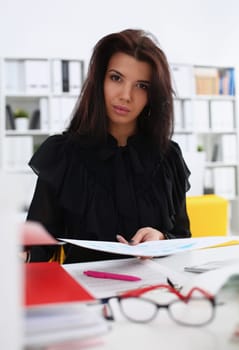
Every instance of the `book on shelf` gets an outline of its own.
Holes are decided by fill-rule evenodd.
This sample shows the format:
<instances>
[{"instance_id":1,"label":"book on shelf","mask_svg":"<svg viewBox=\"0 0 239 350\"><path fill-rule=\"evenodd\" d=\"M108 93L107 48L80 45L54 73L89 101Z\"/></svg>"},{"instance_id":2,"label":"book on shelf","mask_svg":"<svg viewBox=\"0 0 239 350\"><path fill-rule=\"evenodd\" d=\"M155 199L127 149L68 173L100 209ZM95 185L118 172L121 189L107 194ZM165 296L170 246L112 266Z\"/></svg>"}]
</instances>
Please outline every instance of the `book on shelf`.
<instances>
[{"instance_id":1,"label":"book on shelf","mask_svg":"<svg viewBox=\"0 0 239 350\"><path fill-rule=\"evenodd\" d=\"M195 131L208 131L209 129L209 106L208 101L204 100L200 100L198 101L194 101L193 106L193 112L195 123Z\"/></svg>"},{"instance_id":2,"label":"book on shelf","mask_svg":"<svg viewBox=\"0 0 239 350\"><path fill-rule=\"evenodd\" d=\"M234 69L232 68L223 68L219 69L219 94L222 95L227 95L234 96L235 94L235 82Z\"/></svg>"},{"instance_id":3,"label":"book on shelf","mask_svg":"<svg viewBox=\"0 0 239 350\"><path fill-rule=\"evenodd\" d=\"M7 60L5 63L5 85L6 93L16 93L23 92L24 90L25 81L24 72L24 61L15 59L14 60L10 59L12 60Z\"/></svg>"},{"instance_id":4,"label":"book on shelf","mask_svg":"<svg viewBox=\"0 0 239 350\"><path fill-rule=\"evenodd\" d=\"M226 69L220 69L219 74L219 94L222 95L229 95L229 71Z\"/></svg>"},{"instance_id":5,"label":"book on shelf","mask_svg":"<svg viewBox=\"0 0 239 350\"><path fill-rule=\"evenodd\" d=\"M76 102L76 98L71 96L66 96L68 97L56 97L52 98L51 104L52 118L52 125L54 129L54 131L63 131L67 127Z\"/></svg>"},{"instance_id":6,"label":"book on shelf","mask_svg":"<svg viewBox=\"0 0 239 350\"><path fill-rule=\"evenodd\" d=\"M52 62L52 89L54 94L59 94L63 92L68 92L71 94L75 94L79 96L82 83L82 65L81 61L77 60L66 60L54 59Z\"/></svg>"},{"instance_id":7,"label":"book on shelf","mask_svg":"<svg viewBox=\"0 0 239 350\"><path fill-rule=\"evenodd\" d=\"M54 59L52 62L52 71L51 69L52 75L51 77L52 81L52 92L56 94L58 94L62 93L62 63L60 59Z\"/></svg>"},{"instance_id":8,"label":"book on shelf","mask_svg":"<svg viewBox=\"0 0 239 350\"><path fill-rule=\"evenodd\" d=\"M71 94L75 94L79 95L80 94L81 84L81 69L82 71L81 63L80 61L76 61L72 60L70 61L69 62L69 91Z\"/></svg>"},{"instance_id":9,"label":"book on shelf","mask_svg":"<svg viewBox=\"0 0 239 350\"><path fill-rule=\"evenodd\" d=\"M235 77L233 68L227 68L205 67L195 67L194 73L195 75L196 90L196 94L203 95L220 95L235 96Z\"/></svg>"},{"instance_id":10,"label":"book on shelf","mask_svg":"<svg viewBox=\"0 0 239 350\"><path fill-rule=\"evenodd\" d=\"M49 69L49 65L47 60L28 59L18 59L10 60L5 61L6 73L6 80L5 87L7 93L19 93L36 94L40 94L49 93L50 89Z\"/></svg>"},{"instance_id":11,"label":"book on shelf","mask_svg":"<svg viewBox=\"0 0 239 350\"><path fill-rule=\"evenodd\" d=\"M181 149L184 155L185 152L192 152L196 150L196 142L195 135L191 134L177 133L177 132L173 134L172 140L176 142L177 142Z\"/></svg>"},{"instance_id":12,"label":"book on shelf","mask_svg":"<svg viewBox=\"0 0 239 350\"><path fill-rule=\"evenodd\" d=\"M61 100L61 129L65 129L69 123L71 117L76 103L76 99L78 98L68 96L70 97L63 97Z\"/></svg>"},{"instance_id":13,"label":"book on shelf","mask_svg":"<svg viewBox=\"0 0 239 350\"><path fill-rule=\"evenodd\" d=\"M62 110L61 109L61 98L59 97L53 97L51 101L51 115L52 127L54 130L55 131L60 131L61 129L61 114Z\"/></svg>"},{"instance_id":14,"label":"book on shelf","mask_svg":"<svg viewBox=\"0 0 239 350\"><path fill-rule=\"evenodd\" d=\"M5 85L6 93L11 93L15 92L19 90L19 75L18 64L17 60L12 60L5 62Z\"/></svg>"},{"instance_id":15,"label":"book on shelf","mask_svg":"<svg viewBox=\"0 0 239 350\"><path fill-rule=\"evenodd\" d=\"M204 194L214 194L214 190L213 177L213 170L210 168L205 168L204 171Z\"/></svg>"},{"instance_id":16,"label":"book on shelf","mask_svg":"<svg viewBox=\"0 0 239 350\"><path fill-rule=\"evenodd\" d=\"M222 148L220 143L219 142L215 142L217 143L214 143L212 150L211 161L214 162L221 161L222 159L221 148Z\"/></svg>"},{"instance_id":17,"label":"book on shelf","mask_svg":"<svg viewBox=\"0 0 239 350\"><path fill-rule=\"evenodd\" d=\"M184 100L183 103L183 120L184 128L187 130L191 131L194 129L195 125L195 117L193 112L193 108L192 101L190 100Z\"/></svg>"},{"instance_id":18,"label":"book on shelf","mask_svg":"<svg viewBox=\"0 0 239 350\"><path fill-rule=\"evenodd\" d=\"M236 135L234 134L225 134L221 136L221 145L222 161L225 162L231 162L236 163L237 161L237 144Z\"/></svg>"},{"instance_id":19,"label":"book on shelf","mask_svg":"<svg viewBox=\"0 0 239 350\"><path fill-rule=\"evenodd\" d=\"M230 72L229 81L229 95L230 95L234 96L235 94L235 72L234 68L229 68L229 74Z\"/></svg>"},{"instance_id":20,"label":"book on shelf","mask_svg":"<svg viewBox=\"0 0 239 350\"><path fill-rule=\"evenodd\" d=\"M38 129L39 131L40 127L40 109L35 109L32 113L31 117L30 118L29 125L29 129L35 129L33 130Z\"/></svg>"},{"instance_id":21,"label":"book on shelf","mask_svg":"<svg viewBox=\"0 0 239 350\"><path fill-rule=\"evenodd\" d=\"M189 152L184 152L183 155L185 161L191 173L189 181L191 186L188 192L187 191L187 196L198 196L203 194L204 182L205 160L205 154L204 152L192 151L187 151Z\"/></svg>"},{"instance_id":22,"label":"book on shelf","mask_svg":"<svg viewBox=\"0 0 239 350\"><path fill-rule=\"evenodd\" d=\"M173 102L174 114L174 126L175 130L181 130L183 129L182 116L182 104L180 100L176 99L175 98Z\"/></svg>"},{"instance_id":23,"label":"book on shelf","mask_svg":"<svg viewBox=\"0 0 239 350\"><path fill-rule=\"evenodd\" d=\"M49 103L47 98L43 97L44 98L40 98L39 102L40 118L40 127L42 131L50 130L49 129Z\"/></svg>"},{"instance_id":24,"label":"book on shelf","mask_svg":"<svg viewBox=\"0 0 239 350\"><path fill-rule=\"evenodd\" d=\"M210 102L211 120L211 127L213 131L233 131L234 129L234 105L233 101L225 100L220 100L218 101L214 100Z\"/></svg>"},{"instance_id":25,"label":"book on shelf","mask_svg":"<svg viewBox=\"0 0 239 350\"><path fill-rule=\"evenodd\" d=\"M193 87L192 72L192 68L190 65L170 64L172 75L172 79L173 89L176 95L176 97L181 98L190 98L193 94L194 91Z\"/></svg>"},{"instance_id":26,"label":"book on shelf","mask_svg":"<svg viewBox=\"0 0 239 350\"><path fill-rule=\"evenodd\" d=\"M29 94L45 94L49 93L50 89L50 77L49 62L46 60L25 60L24 62L25 88L25 92Z\"/></svg>"},{"instance_id":27,"label":"book on shelf","mask_svg":"<svg viewBox=\"0 0 239 350\"><path fill-rule=\"evenodd\" d=\"M65 92L69 92L69 61L67 60L62 60L62 91Z\"/></svg>"},{"instance_id":28,"label":"book on shelf","mask_svg":"<svg viewBox=\"0 0 239 350\"><path fill-rule=\"evenodd\" d=\"M236 185L235 168L233 167L217 167L213 169L213 171L214 193L223 197L230 199L235 197L236 193Z\"/></svg>"},{"instance_id":29,"label":"book on shelf","mask_svg":"<svg viewBox=\"0 0 239 350\"><path fill-rule=\"evenodd\" d=\"M4 157L4 161L7 167L10 168L14 169L21 168L27 169L28 167L28 163L32 155L33 149L33 138L30 136L9 136L5 138Z\"/></svg>"},{"instance_id":30,"label":"book on shelf","mask_svg":"<svg viewBox=\"0 0 239 350\"><path fill-rule=\"evenodd\" d=\"M16 129L15 120L11 106L8 103L6 106L6 128L8 129L12 129L12 130Z\"/></svg>"},{"instance_id":31,"label":"book on shelf","mask_svg":"<svg viewBox=\"0 0 239 350\"><path fill-rule=\"evenodd\" d=\"M218 95L219 93L219 73L217 68L209 67L195 67L194 70L195 81L196 89L196 94L201 95Z\"/></svg>"}]
</instances>

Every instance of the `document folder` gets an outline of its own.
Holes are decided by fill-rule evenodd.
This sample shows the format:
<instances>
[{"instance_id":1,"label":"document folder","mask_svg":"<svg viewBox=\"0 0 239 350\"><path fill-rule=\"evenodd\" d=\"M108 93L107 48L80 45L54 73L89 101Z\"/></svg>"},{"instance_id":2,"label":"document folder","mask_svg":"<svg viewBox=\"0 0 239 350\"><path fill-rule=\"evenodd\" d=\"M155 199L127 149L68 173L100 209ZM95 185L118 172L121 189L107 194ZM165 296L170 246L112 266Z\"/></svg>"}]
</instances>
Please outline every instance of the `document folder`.
<instances>
[{"instance_id":1,"label":"document folder","mask_svg":"<svg viewBox=\"0 0 239 350\"><path fill-rule=\"evenodd\" d=\"M81 285L60 265L56 262L41 262L39 263L34 263L24 264L25 276L24 275L25 283L24 306L36 306L46 304L50 304L72 302L87 302L95 300L94 296Z\"/></svg>"}]
</instances>

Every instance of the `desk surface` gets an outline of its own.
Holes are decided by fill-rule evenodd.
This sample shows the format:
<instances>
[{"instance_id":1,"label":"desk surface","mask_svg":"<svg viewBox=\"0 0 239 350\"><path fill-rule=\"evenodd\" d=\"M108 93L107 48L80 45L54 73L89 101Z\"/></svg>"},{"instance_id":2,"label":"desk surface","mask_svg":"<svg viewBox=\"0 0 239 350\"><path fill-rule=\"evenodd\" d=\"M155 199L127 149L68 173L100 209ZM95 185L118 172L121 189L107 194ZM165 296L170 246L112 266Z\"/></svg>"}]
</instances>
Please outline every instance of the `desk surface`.
<instances>
[{"instance_id":1,"label":"desk surface","mask_svg":"<svg viewBox=\"0 0 239 350\"><path fill-rule=\"evenodd\" d=\"M224 288L219 294L218 298L226 303L216 309L216 318L207 326L195 328L191 327L180 326L174 323L168 316L166 311L158 312L157 318L150 323L144 324L136 324L126 320L117 309L118 305L113 305L116 316L116 321L111 322L111 331L98 339L90 339L90 345L85 344L86 348L93 350L113 350L132 349L143 350L148 349L152 350L156 349L175 350L234 350L239 349L239 342L232 341L232 335L239 324L239 291L228 288ZM214 248L188 252L184 253L156 259L157 263L162 264L178 272L183 273L188 279L196 274L184 271L184 267L188 265L195 265L212 261L238 259L239 263L239 245L219 248ZM81 343L71 342L47 347L47 350L67 350L86 349ZM76 270L78 264L64 265L70 273ZM97 312L101 312L101 307L97 306L88 306L96 309ZM86 263L88 269L90 263ZM85 265L81 262L80 267ZM94 267L96 263L93 262Z\"/></svg>"},{"instance_id":2,"label":"desk surface","mask_svg":"<svg viewBox=\"0 0 239 350\"><path fill-rule=\"evenodd\" d=\"M239 343L231 340L232 335L235 329L236 325L239 325L239 292L224 290L219 294L226 300L225 304L217 308L215 319L209 325L199 328L188 327L180 326L171 321L165 311L159 312L157 317L153 322L146 324L137 324L129 322L121 316L117 316L117 321L112 322L112 329L107 335L103 336L103 343L96 346L91 346L90 349L95 350L114 350L131 349L144 350L148 348L151 350L162 348L168 350L173 350L177 349L182 350L215 350L233 350L239 348ZM185 265L195 265L211 261L239 259L239 246L226 246L228 247L206 249L179 254L158 259L156 261L164 265L188 276L196 274L184 271ZM73 266L68 265L66 270L70 271ZM74 270L77 265L74 264Z\"/></svg>"}]
</instances>

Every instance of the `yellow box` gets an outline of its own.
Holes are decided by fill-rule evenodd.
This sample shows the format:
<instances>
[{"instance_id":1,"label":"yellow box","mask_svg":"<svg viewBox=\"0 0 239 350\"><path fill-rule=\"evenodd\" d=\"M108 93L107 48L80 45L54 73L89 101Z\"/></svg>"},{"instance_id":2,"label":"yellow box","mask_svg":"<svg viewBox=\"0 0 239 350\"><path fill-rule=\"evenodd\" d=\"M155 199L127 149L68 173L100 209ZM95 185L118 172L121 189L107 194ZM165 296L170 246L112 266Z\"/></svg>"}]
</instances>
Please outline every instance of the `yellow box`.
<instances>
[{"instance_id":1,"label":"yellow box","mask_svg":"<svg viewBox=\"0 0 239 350\"><path fill-rule=\"evenodd\" d=\"M203 195L199 196L187 196L186 201L187 210L190 222L192 237L214 236L226 236L228 233L228 200L219 196L215 195Z\"/></svg>"}]
</instances>

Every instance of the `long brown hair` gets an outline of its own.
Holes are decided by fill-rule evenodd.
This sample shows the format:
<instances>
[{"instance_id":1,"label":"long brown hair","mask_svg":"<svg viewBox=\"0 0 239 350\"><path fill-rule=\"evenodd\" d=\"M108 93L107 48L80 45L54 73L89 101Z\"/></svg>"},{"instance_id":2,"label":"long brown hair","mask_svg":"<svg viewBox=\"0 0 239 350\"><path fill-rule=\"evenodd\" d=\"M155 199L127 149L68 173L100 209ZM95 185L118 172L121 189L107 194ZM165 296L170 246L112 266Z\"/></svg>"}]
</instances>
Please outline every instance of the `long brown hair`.
<instances>
[{"instance_id":1,"label":"long brown hair","mask_svg":"<svg viewBox=\"0 0 239 350\"><path fill-rule=\"evenodd\" d=\"M142 30L132 29L128 29L119 32L110 34L104 37L95 45L89 65L87 76L84 82L80 96L68 129L69 133L75 133L92 136L96 142L102 142L106 139L107 133L107 119L104 98L103 84L108 63L112 55L118 52L122 52L131 56L138 60L146 62L150 64L152 68L152 79L149 90L149 102L146 108L142 112L138 119L139 129L155 144L159 145L162 151L165 151L173 132L173 93L171 81L169 65L166 57L164 53L159 47L153 35Z\"/></svg>"}]
</instances>

